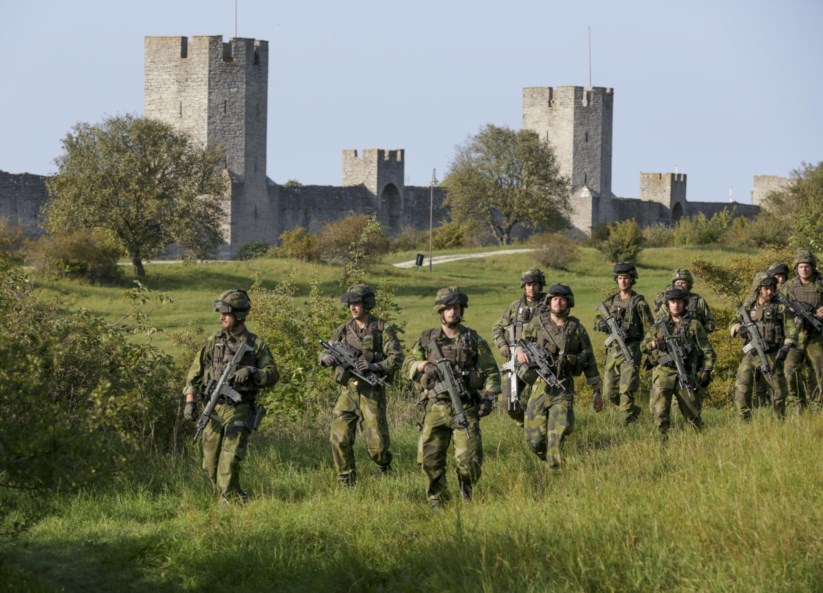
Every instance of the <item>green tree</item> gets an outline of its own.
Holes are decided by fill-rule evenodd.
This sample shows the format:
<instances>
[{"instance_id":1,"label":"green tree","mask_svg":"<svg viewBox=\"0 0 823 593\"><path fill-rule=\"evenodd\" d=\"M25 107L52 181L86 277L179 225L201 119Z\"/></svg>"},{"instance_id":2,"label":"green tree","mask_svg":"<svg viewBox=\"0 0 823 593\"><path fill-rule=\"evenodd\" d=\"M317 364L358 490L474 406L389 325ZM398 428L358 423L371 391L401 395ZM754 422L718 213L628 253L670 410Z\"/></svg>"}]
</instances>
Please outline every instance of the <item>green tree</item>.
<instances>
[{"instance_id":1,"label":"green tree","mask_svg":"<svg viewBox=\"0 0 823 593\"><path fill-rule=\"evenodd\" d=\"M615 222L608 225L608 237L599 244L598 248L611 262L616 263L622 261L636 261L639 254L642 249L643 237L642 233L637 223L634 219L628 219Z\"/></svg>"},{"instance_id":2,"label":"green tree","mask_svg":"<svg viewBox=\"0 0 823 593\"><path fill-rule=\"evenodd\" d=\"M528 130L515 131L509 128L488 124L458 148L449 172L443 184L447 191L446 204L450 209L452 220L468 227L485 226L500 244L510 244L512 229L518 224L532 231L553 231L567 226L570 210L568 181L560 176L558 164L552 148L540 140L535 132Z\"/></svg>"},{"instance_id":3,"label":"green tree","mask_svg":"<svg viewBox=\"0 0 823 593\"><path fill-rule=\"evenodd\" d=\"M204 257L213 252L222 241L221 228L225 183L218 167L221 162L220 150L197 148L188 137L162 121L126 116L107 118L97 126L79 122L63 140L64 153L56 159L58 173L47 182L51 198L45 207L45 227L50 231L106 229L116 239L119 248L130 257L135 275L139 277L146 276L142 259L159 254L169 244L176 243L196 257Z\"/></svg>"},{"instance_id":4,"label":"green tree","mask_svg":"<svg viewBox=\"0 0 823 593\"><path fill-rule=\"evenodd\" d=\"M784 191L771 193L767 199L767 209L776 216L786 221L791 229L790 243L793 247L810 249L817 252L823 252L823 235L820 231L823 226L823 160L816 165L802 163L800 168L792 172L793 183Z\"/></svg>"}]
</instances>

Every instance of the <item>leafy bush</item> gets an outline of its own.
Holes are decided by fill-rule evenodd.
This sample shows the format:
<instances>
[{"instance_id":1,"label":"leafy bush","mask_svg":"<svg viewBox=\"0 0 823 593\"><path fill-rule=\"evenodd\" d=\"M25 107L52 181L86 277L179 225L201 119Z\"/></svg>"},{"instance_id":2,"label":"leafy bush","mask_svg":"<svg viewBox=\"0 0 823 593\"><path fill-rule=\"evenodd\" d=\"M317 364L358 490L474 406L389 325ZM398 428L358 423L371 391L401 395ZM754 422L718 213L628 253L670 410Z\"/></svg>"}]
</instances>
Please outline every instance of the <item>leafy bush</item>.
<instances>
[{"instance_id":1,"label":"leafy bush","mask_svg":"<svg viewBox=\"0 0 823 593\"><path fill-rule=\"evenodd\" d=\"M6 218L0 217L0 272L7 270L8 268L22 264L23 260L21 249L23 242L23 228L11 224Z\"/></svg>"},{"instance_id":2,"label":"leafy bush","mask_svg":"<svg viewBox=\"0 0 823 593\"><path fill-rule=\"evenodd\" d=\"M776 217L764 210L753 220L742 217L735 218L723 239L723 243L730 246L746 246L763 248L772 247L784 247L788 245L791 232L791 227L787 220Z\"/></svg>"},{"instance_id":3,"label":"leafy bush","mask_svg":"<svg viewBox=\"0 0 823 593\"><path fill-rule=\"evenodd\" d=\"M725 209L709 218L702 212L690 217L681 218L674 227L674 244L679 245L690 245L695 246L717 244L722 241L726 232L731 226L733 211Z\"/></svg>"},{"instance_id":4,"label":"leafy bush","mask_svg":"<svg viewBox=\"0 0 823 593\"><path fill-rule=\"evenodd\" d=\"M9 271L0 276L0 410L0 495L10 489L18 493L43 494L60 488L70 490L127 468L130 462L168 441L173 429L177 402L169 394L179 392L173 359L149 345L137 345L127 342L123 332L84 311L70 312L56 302L40 300L35 296L31 280L17 271ZM4 500L0 508L0 532L12 530L31 519L31 508Z\"/></svg>"},{"instance_id":5,"label":"leafy bush","mask_svg":"<svg viewBox=\"0 0 823 593\"><path fill-rule=\"evenodd\" d=\"M538 235L531 240L536 249L534 256L535 260L543 266L560 270L568 270L570 265L580 259L580 251L578 245L559 232Z\"/></svg>"},{"instance_id":6,"label":"leafy bush","mask_svg":"<svg viewBox=\"0 0 823 593\"><path fill-rule=\"evenodd\" d=\"M435 228L433 232L432 244L434 249L447 249L464 247L466 243L466 228L462 225L455 222L451 222Z\"/></svg>"},{"instance_id":7,"label":"leafy bush","mask_svg":"<svg viewBox=\"0 0 823 593\"><path fill-rule=\"evenodd\" d=\"M416 250L421 250L428 247L429 238L429 234L428 230L419 230L412 227L404 227L398 235L390 239L390 252L394 252Z\"/></svg>"},{"instance_id":8,"label":"leafy bush","mask_svg":"<svg viewBox=\"0 0 823 593\"><path fill-rule=\"evenodd\" d=\"M243 261L258 259L266 256L271 246L268 242L262 241L255 242L247 243L240 246L232 259Z\"/></svg>"},{"instance_id":9,"label":"leafy bush","mask_svg":"<svg viewBox=\"0 0 823 593\"><path fill-rule=\"evenodd\" d=\"M608 258L610 262L615 263L622 261L636 261L639 254L642 248L643 236L637 223L634 219L626 219L628 220L619 221L608 225L609 232L607 240L601 241L597 248Z\"/></svg>"},{"instance_id":10,"label":"leafy bush","mask_svg":"<svg viewBox=\"0 0 823 593\"><path fill-rule=\"evenodd\" d=\"M308 262L313 261L317 261L320 257L319 239L317 235L311 232L304 227L300 226L292 230L283 232L279 237L280 246L277 250L278 254L290 258Z\"/></svg>"},{"instance_id":11,"label":"leafy bush","mask_svg":"<svg viewBox=\"0 0 823 593\"><path fill-rule=\"evenodd\" d=\"M657 223L657 224L646 227L642 230L643 240L643 245L650 247L666 247L672 245L674 232L672 227L663 223Z\"/></svg>"},{"instance_id":12,"label":"leafy bush","mask_svg":"<svg viewBox=\"0 0 823 593\"><path fill-rule=\"evenodd\" d=\"M321 232L319 239L319 250L321 255L334 262L359 264L373 262L388 251L389 242L375 216L361 215L351 215L344 218L327 223Z\"/></svg>"},{"instance_id":13,"label":"leafy bush","mask_svg":"<svg viewBox=\"0 0 823 593\"><path fill-rule=\"evenodd\" d=\"M123 276L123 270L116 264L121 254L105 234L99 232L78 231L71 233L57 233L46 235L28 243L26 248L27 258L37 272L48 277L81 279L91 283L112 283L120 280Z\"/></svg>"}]
</instances>

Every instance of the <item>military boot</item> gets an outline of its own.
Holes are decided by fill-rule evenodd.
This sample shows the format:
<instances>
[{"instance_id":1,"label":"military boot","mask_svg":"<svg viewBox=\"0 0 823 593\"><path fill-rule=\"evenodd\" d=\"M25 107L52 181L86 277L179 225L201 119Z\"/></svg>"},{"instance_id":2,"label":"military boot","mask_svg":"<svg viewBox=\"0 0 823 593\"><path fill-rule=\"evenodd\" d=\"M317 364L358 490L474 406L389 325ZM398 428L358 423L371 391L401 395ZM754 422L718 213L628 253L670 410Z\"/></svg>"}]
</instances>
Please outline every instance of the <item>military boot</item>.
<instances>
[{"instance_id":1,"label":"military boot","mask_svg":"<svg viewBox=\"0 0 823 593\"><path fill-rule=\"evenodd\" d=\"M344 474L339 474L339 479L340 485L346 488L350 488L355 486L356 482L356 474L353 470L352 472Z\"/></svg>"},{"instance_id":2,"label":"military boot","mask_svg":"<svg viewBox=\"0 0 823 593\"><path fill-rule=\"evenodd\" d=\"M467 501L471 501L472 495L473 485L469 481L462 478L458 475L458 484L460 495L462 500Z\"/></svg>"},{"instance_id":3,"label":"military boot","mask_svg":"<svg viewBox=\"0 0 823 593\"><path fill-rule=\"evenodd\" d=\"M382 476L389 476L394 474L394 471L390 463L384 465L380 465L380 471Z\"/></svg>"},{"instance_id":4,"label":"military boot","mask_svg":"<svg viewBox=\"0 0 823 593\"><path fill-rule=\"evenodd\" d=\"M641 412L641 407L634 405L629 413L624 417L623 422L624 427L628 426L637 421Z\"/></svg>"}]
</instances>

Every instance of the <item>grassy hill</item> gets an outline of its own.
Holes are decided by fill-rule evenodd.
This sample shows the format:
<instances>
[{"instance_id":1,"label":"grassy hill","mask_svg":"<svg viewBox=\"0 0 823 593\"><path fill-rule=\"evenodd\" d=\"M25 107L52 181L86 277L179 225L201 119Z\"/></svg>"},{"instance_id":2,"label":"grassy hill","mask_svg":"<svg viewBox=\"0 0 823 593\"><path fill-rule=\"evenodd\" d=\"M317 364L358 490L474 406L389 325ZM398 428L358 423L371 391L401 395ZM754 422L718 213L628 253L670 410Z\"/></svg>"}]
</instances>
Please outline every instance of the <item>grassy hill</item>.
<instances>
[{"instance_id":1,"label":"grassy hill","mask_svg":"<svg viewBox=\"0 0 823 593\"><path fill-rule=\"evenodd\" d=\"M657 591L823 592L823 506L819 504L823 483L819 450L823 432L823 413L776 421L767 410L757 411L752 424L741 425L725 401L705 412L706 431L697 435L679 421L666 448L660 446L646 408L639 422L624 430L613 407L595 416L584 394L577 402L575 430L566 443L567 467L555 476L524 446L522 431L499 411L482 421L485 462L473 503L453 502L440 514L431 513L425 499L423 477L417 465L413 404L394 393L389 405L396 473L384 479L368 459L359 437L355 447L361 480L353 490L341 490L336 483L328 440L329 413L290 424L269 418L254 436L241 478L254 497L246 507L219 510L200 470L198 449L185 445L180 455L150 455L134 474L75 496L57 498L53 513L20 537L0 546L0 590L19 591L462 591ZM148 266L147 286L170 294L175 302L153 309L150 321L165 331L152 338L159 346L174 351L173 333L196 325L209 332L217 326L210 302L227 287L247 286L256 275L267 288L291 275L305 294L314 280L330 295L338 295L341 269L262 260L250 262ZM408 345L421 330L437 322L430 309L436 289L457 283L471 295L466 322L488 338L490 326L519 292L519 272L534 264L528 254L462 261L422 270L399 270L386 263L371 268L369 279L390 278L395 285ZM589 328L597 298L612 286L611 265L593 250L587 250L569 272L547 271L549 282L564 281L574 288L577 304L574 311ZM727 262L729 251L669 249L643 251L638 289L650 298L667 284L674 268L687 266L695 256ZM123 289L60 283L42 288L114 321L124 314ZM695 289L712 301L715 296L698 282ZM455 477L452 466L447 477L454 493ZM295 315L301 313L301 295L295 299Z\"/></svg>"}]
</instances>

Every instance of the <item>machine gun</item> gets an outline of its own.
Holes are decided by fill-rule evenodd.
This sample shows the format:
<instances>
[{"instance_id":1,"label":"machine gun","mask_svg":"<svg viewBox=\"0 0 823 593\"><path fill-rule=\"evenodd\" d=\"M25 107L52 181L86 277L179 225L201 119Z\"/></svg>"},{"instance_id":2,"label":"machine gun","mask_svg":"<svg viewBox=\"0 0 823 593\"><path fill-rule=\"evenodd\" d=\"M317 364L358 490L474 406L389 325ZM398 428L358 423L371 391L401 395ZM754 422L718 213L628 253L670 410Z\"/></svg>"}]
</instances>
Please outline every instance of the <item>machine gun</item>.
<instances>
[{"instance_id":1,"label":"machine gun","mask_svg":"<svg viewBox=\"0 0 823 593\"><path fill-rule=\"evenodd\" d=\"M667 354L659 359L659 364L666 364L670 362L674 362L681 387L686 393L686 397L681 398L695 417L700 415L696 402L696 388L686 369L684 359L685 357L681 346L678 340L670 331L665 319L663 319L656 324L660 329L667 346Z\"/></svg>"},{"instance_id":2,"label":"machine gun","mask_svg":"<svg viewBox=\"0 0 823 593\"><path fill-rule=\"evenodd\" d=\"M253 350L244 339L240 344L232 359L227 363L218 379L210 381L205 390L205 397L208 398L208 402L197 422L193 442L197 442L199 436L210 420L213 420L222 426L222 420L214 413L214 409L217 404L220 397L224 396L236 403L241 402L241 395L227 383L233 377L237 369L239 363L245 353Z\"/></svg>"},{"instance_id":3,"label":"machine gun","mask_svg":"<svg viewBox=\"0 0 823 593\"><path fill-rule=\"evenodd\" d=\"M468 400L470 396L462 379L458 379L455 375L450 362L444 357L435 339L430 342L432 351L436 358L435 363L442 378L442 381L435 384L434 389L435 393L448 393L454 412L454 420L456 425L466 431L467 438L471 437L468 430L469 424L462 401L464 399Z\"/></svg>"},{"instance_id":4,"label":"machine gun","mask_svg":"<svg viewBox=\"0 0 823 593\"><path fill-rule=\"evenodd\" d=\"M566 391L564 381L559 379L552 369L555 363L552 356L545 348L538 347L535 343L520 339L517 344L528 357L530 362L534 367L537 373L547 384L550 387Z\"/></svg>"},{"instance_id":5,"label":"machine gun","mask_svg":"<svg viewBox=\"0 0 823 593\"><path fill-rule=\"evenodd\" d=\"M801 301L796 300L784 295L779 294L778 299L793 313L800 318L810 327L819 333L823 333L823 322L816 316L815 311L812 305Z\"/></svg>"},{"instance_id":6,"label":"machine gun","mask_svg":"<svg viewBox=\"0 0 823 593\"><path fill-rule=\"evenodd\" d=\"M517 371L516 348L516 325L513 324L506 327L506 336L509 346L510 356L509 361L499 367L500 371L509 375L509 386L507 394L508 410L513 411L518 410L520 406L520 393L519 384L516 372Z\"/></svg>"},{"instance_id":7,"label":"machine gun","mask_svg":"<svg viewBox=\"0 0 823 593\"><path fill-rule=\"evenodd\" d=\"M772 371L766 352L766 346L754 322L752 321L749 313L745 307L740 307L738 311L743 320L742 327L745 327L750 336L749 342L743 347L743 353L748 353L755 349L760 360L760 369L767 377L771 377Z\"/></svg>"},{"instance_id":8,"label":"machine gun","mask_svg":"<svg viewBox=\"0 0 823 593\"><path fill-rule=\"evenodd\" d=\"M327 353L333 357L337 366L341 366L343 369L371 386L378 386L389 387L384 378L371 371L367 371L363 373L357 371L356 365L362 353L347 343L339 342L330 343L320 339L320 344L323 346Z\"/></svg>"},{"instance_id":9,"label":"machine gun","mask_svg":"<svg viewBox=\"0 0 823 593\"><path fill-rule=\"evenodd\" d=\"M607 348L616 341L625 359L631 364L633 369L637 370L637 365L633 357L627 347L625 340L626 338L625 333L618 323L617 319L613 316L603 302L598 304L597 309L603 317L609 328L610 335L605 339L605 345Z\"/></svg>"}]
</instances>

